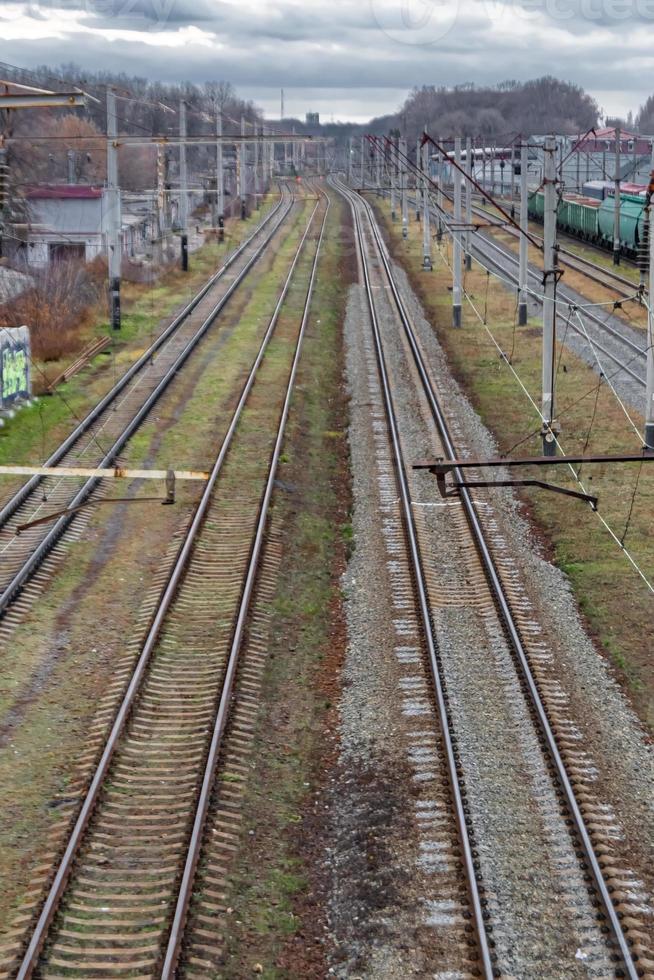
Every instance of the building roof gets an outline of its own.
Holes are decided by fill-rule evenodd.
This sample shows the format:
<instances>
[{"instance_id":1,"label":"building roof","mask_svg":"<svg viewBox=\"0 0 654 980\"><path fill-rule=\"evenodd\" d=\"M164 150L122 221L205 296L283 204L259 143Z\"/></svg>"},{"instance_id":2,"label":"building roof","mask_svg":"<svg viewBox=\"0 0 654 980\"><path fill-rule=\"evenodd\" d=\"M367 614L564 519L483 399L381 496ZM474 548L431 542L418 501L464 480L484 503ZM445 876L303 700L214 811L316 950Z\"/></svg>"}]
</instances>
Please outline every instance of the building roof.
<instances>
[{"instance_id":1,"label":"building roof","mask_svg":"<svg viewBox=\"0 0 654 980\"><path fill-rule=\"evenodd\" d=\"M615 140L616 136L616 127L606 127L604 128L594 130L594 133L589 134L589 139L593 138L598 139L611 139ZM636 139L640 138L638 135L621 127L620 132L621 139Z\"/></svg>"},{"instance_id":2,"label":"building roof","mask_svg":"<svg viewBox=\"0 0 654 980\"><path fill-rule=\"evenodd\" d=\"M91 185L82 185L64 184L62 185L42 185L30 187L26 190L26 195L27 199L34 200L55 199L59 200L72 199L80 200L89 199L98 199L102 197L104 188Z\"/></svg>"}]
</instances>

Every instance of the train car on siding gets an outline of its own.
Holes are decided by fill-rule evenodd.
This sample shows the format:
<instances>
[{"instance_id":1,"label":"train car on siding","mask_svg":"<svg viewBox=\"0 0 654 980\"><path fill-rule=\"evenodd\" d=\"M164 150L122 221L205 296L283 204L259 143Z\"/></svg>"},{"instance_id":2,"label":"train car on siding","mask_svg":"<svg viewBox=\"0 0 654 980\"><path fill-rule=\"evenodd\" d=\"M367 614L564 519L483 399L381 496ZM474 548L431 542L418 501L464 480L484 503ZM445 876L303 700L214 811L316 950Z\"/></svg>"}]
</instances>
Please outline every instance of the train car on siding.
<instances>
[{"instance_id":1,"label":"train car on siding","mask_svg":"<svg viewBox=\"0 0 654 980\"><path fill-rule=\"evenodd\" d=\"M644 215L644 198L639 195L629 195L623 194L621 198L620 207L620 244L623 251L634 258L637 252L638 246L642 239ZM613 246L615 202L615 197L607 197L601 204L598 210L598 221L600 237L612 248Z\"/></svg>"},{"instance_id":2,"label":"train car on siding","mask_svg":"<svg viewBox=\"0 0 654 980\"><path fill-rule=\"evenodd\" d=\"M560 199L557 211L557 226L561 231L609 250L613 248L614 196L606 197L602 200L572 195L567 195ZM642 238L644 217L643 213L645 200L640 194L621 194L620 235L621 250L628 256L635 258ZM530 194L528 209L530 218L542 223L544 199L542 191Z\"/></svg>"}]
</instances>

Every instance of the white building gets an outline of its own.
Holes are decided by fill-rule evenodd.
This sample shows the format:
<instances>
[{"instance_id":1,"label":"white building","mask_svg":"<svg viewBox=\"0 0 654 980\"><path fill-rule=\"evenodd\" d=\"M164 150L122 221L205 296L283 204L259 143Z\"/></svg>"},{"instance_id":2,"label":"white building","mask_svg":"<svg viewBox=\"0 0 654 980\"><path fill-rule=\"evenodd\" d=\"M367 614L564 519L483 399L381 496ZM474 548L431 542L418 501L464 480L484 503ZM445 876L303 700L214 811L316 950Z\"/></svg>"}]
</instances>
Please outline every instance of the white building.
<instances>
[{"instance_id":1,"label":"white building","mask_svg":"<svg viewBox=\"0 0 654 980\"><path fill-rule=\"evenodd\" d=\"M98 186L65 184L36 186L28 189L25 195L28 206L28 220L23 241L18 244L16 257L32 268L44 268L51 262L60 259L79 259L88 263L106 251L108 197L106 188ZM139 195L123 194L121 228L123 257L136 258L146 253L157 233L153 193L145 192Z\"/></svg>"},{"instance_id":2,"label":"white building","mask_svg":"<svg viewBox=\"0 0 654 980\"><path fill-rule=\"evenodd\" d=\"M48 185L30 188L25 195L29 210L29 224L27 238L22 250L25 261L31 267L45 267L52 261L59 259L78 258L89 263L103 252L107 210L105 188L88 185L67 184L58 186Z\"/></svg>"}]
</instances>

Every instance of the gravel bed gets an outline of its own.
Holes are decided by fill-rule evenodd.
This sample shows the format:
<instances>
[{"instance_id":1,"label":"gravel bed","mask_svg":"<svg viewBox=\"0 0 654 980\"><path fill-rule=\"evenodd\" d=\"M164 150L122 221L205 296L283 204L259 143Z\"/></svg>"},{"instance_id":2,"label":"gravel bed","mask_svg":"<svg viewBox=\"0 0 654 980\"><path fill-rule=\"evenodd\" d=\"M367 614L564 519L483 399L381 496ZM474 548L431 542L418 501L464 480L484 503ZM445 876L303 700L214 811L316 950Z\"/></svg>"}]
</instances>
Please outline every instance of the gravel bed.
<instances>
[{"instance_id":1,"label":"gravel bed","mask_svg":"<svg viewBox=\"0 0 654 980\"><path fill-rule=\"evenodd\" d=\"M332 882L330 913L333 976L354 977L446 976L434 968L433 950L446 935L434 872L436 843L421 835L420 810L412 799L418 778L442 780L444 774L437 745L416 748L417 716L428 713L429 695L423 679L410 680L413 700L407 701L406 679L398 668L398 625L390 547L395 541L388 505L389 479L379 472L380 411L370 380L369 326L362 290L353 286L345 327L348 383L351 395L350 451L352 456L354 553L344 579L348 640L341 713L341 760L332 795L333 837L327 860ZM442 655L499 962L503 974L518 977L605 977L613 974L536 734L532 729L513 663L492 608L469 602L474 571L456 517L457 505L439 501L434 478L422 472L410 476L423 549L431 569L430 596ZM545 559L520 502L505 490L482 505L485 520L512 560L536 629L543 633L583 762L606 815L632 907L650 916L654 771L651 746L604 660L585 633L566 577ZM408 303L435 381L443 394L452 434L462 454L495 455L497 446L451 375L444 355L401 268L395 273ZM441 450L394 319L382 309L380 320L386 343L404 449L409 461ZM402 629L416 631L408 611Z\"/></svg>"},{"instance_id":2,"label":"gravel bed","mask_svg":"<svg viewBox=\"0 0 654 980\"><path fill-rule=\"evenodd\" d=\"M340 759L329 802L332 825L325 866L331 882L329 910L332 975L347 978L393 978L444 976L443 964L456 963L458 978L472 975L465 969L469 946L459 938L466 924L462 916L452 830L441 814L444 775L420 649L410 580L407 574L392 465L386 445L386 431L374 374L374 355L366 339L370 329L362 291L353 286L345 325L348 387L351 395L349 436L353 477L353 524L355 548L344 577L348 639L340 712ZM430 847L438 848L438 863L433 862Z\"/></svg>"},{"instance_id":3,"label":"gravel bed","mask_svg":"<svg viewBox=\"0 0 654 980\"><path fill-rule=\"evenodd\" d=\"M412 495L421 515L423 560L432 571L432 590L446 596L434 607L434 620L468 797L498 960L503 975L569 977L611 976L605 943L596 925L582 876L521 691L512 658L491 603L477 607L478 592L465 551L466 533L457 532L455 521L461 505L454 501L444 504L436 494L434 478L424 473L412 474ZM382 319L406 460L443 453L421 399L416 398L416 378L394 320ZM574 914L562 915L562 908L574 908ZM445 389L449 401L451 379Z\"/></svg>"},{"instance_id":4,"label":"gravel bed","mask_svg":"<svg viewBox=\"0 0 654 980\"><path fill-rule=\"evenodd\" d=\"M604 809L613 837L613 847L630 885L629 899L651 924L653 891L654 793L654 753L652 741L628 703L610 667L585 630L567 577L542 555L542 549L522 505L513 492L506 490L494 493L487 504L514 560L516 570L546 641L560 687L586 767L593 772L595 792ZM430 365L432 375L445 399L449 423L458 449L464 455L497 455L498 446L450 373L444 353L427 321L402 269L394 267ZM430 493L435 496L433 483Z\"/></svg>"}]
</instances>

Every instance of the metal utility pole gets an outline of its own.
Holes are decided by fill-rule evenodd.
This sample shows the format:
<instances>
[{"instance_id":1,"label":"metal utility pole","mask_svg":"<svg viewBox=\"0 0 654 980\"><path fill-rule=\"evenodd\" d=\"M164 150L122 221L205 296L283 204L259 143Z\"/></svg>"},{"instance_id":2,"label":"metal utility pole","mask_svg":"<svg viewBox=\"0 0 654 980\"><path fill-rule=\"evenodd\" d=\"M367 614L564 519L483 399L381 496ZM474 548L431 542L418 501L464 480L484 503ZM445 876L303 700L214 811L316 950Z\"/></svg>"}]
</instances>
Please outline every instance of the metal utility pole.
<instances>
[{"instance_id":1,"label":"metal utility pole","mask_svg":"<svg viewBox=\"0 0 654 980\"><path fill-rule=\"evenodd\" d=\"M349 139L348 172L348 184L352 187L353 177L353 153L354 155L353 139L351 136Z\"/></svg>"},{"instance_id":2,"label":"metal utility pole","mask_svg":"<svg viewBox=\"0 0 654 980\"><path fill-rule=\"evenodd\" d=\"M260 143L259 137L260 135L260 127L256 124L255 129L257 137L254 143L254 156L253 167L254 189L254 199L255 209L259 210L260 202L260 192L259 169Z\"/></svg>"},{"instance_id":3,"label":"metal utility pole","mask_svg":"<svg viewBox=\"0 0 654 980\"><path fill-rule=\"evenodd\" d=\"M543 419L542 436L543 456L556 456L556 443L555 438L558 433L554 418L555 406L554 379L556 311L556 290L558 273L557 262L556 229L557 196L556 143L553 137L547 136L544 147L543 181L544 205L543 223L544 231L543 270L543 308L542 373L542 406L541 411Z\"/></svg>"},{"instance_id":4,"label":"metal utility pole","mask_svg":"<svg viewBox=\"0 0 654 980\"><path fill-rule=\"evenodd\" d=\"M406 165L407 143L405 139L401 139L399 147L400 151L399 156L401 187L401 192L402 236L405 240L408 236L408 187L407 189L408 174Z\"/></svg>"},{"instance_id":5,"label":"metal utility pole","mask_svg":"<svg viewBox=\"0 0 654 980\"><path fill-rule=\"evenodd\" d=\"M179 115L180 148L179 163L179 183L180 187L179 214L181 253L181 267L183 271L188 271L189 262L188 257L188 188L186 146L184 141L187 135L186 104L184 100L180 100Z\"/></svg>"},{"instance_id":6,"label":"metal utility pole","mask_svg":"<svg viewBox=\"0 0 654 980\"><path fill-rule=\"evenodd\" d=\"M112 329L119 330L121 326L121 306L120 299L121 277L121 210L120 191L118 179L117 120L115 93L108 87L106 96L107 116L107 191L108 201L107 224L107 247L110 299L110 317Z\"/></svg>"},{"instance_id":7,"label":"metal utility pole","mask_svg":"<svg viewBox=\"0 0 654 980\"><path fill-rule=\"evenodd\" d=\"M276 144L274 140L267 144L269 152L269 183L271 183L274 177L275 170L275 166ZM274 135L274 130L270 129L270 135Z\"/></svg>"},{"instance_id":8,"label":"metal utility pole","mask_svg":"<svg viewBox=\"0 0 654 980\"><path fill-rule=\"evenodd\" d=\"M245 220L246 216L246 145L243 141L238 150L238 189L240 205L240 216L241 220ZM241 119L241 135L245 137L245 131L246 125L245 118L242 114Z\"/></svg>"},{"instance_id":9,"label":"metal utility pole","mask_svg":"<svg viewBox=\"0 0 654 980\"><path fill-rule=\"evenodd\" d=\"M360 150L360 188L365 190L365 145L364 147L365 138L362 136L360 139L359 152Z\"/></svg>"},{"instance_id":10,"label":"metal utility pole","mask_svg":"<svg viewBox=\"0 0 654 980\"><path fill-rule=\"evenodd\" d=\"M160 262L163 262L165 251L165 242L167 229L166 210L166 151L163 146L157 145L157 240L155 252Z\"/></svg>"},{"instance_id":11,"label":"metal utility pole","mask_svg":"<svg viewBox=\"0 0 654 980\"><path fill-rule=\"evenodd\" d=\"M422 153L421 140L419 136L416 141L416 165L417 171L415 177L415 195L416 221L420 222L421 216L421 200L422 196L421 192L424 179L418 177L418 171L422 171L423 167L422 160L421 161Z\"/></svg>"},{"instance_id":12,"label":"metal utility pole","mask_svg":"<svg viewBox=\"0 0 654 980\"><path fill-rule=\"evenodd\" d=\"M649 284L646 364L646 394L644 443L648 450L654 450L654 235L651 228L650 217L651 198L654 193L654 165L650 177L646 201L646 225L648 229L649 241Z\"/></svg>"},{"instance_id":13,"label":"metal utility pole","mask_svg":"<svg viewBox=\"0 0 654 980\"><path fill-rule=\"evenodd\" d=\"M222 112L218 105L216 113L216 133L219 138L216 144L216 205L218 234L218 238L221 242L224 237L224 174L223 159L222 134Z\"/></svg>"},{"instance_id":14,"label":"metal utility pole","mask_svg":"<svg viewBox=\"0 0 654 980\"><path fill-rule=\"evenodd\" d=\"M422 201L423 205L422 209L423 221L423 269L426 271L432 271L430 215L428 189L429 146L426 142L421 148L419 145L419 160L421 153L422 158L421 163L422 175Z\"/></svg>"},{"instance_id":15,"label":"metal utility pole","mask_svg":"<svg viewBox=\"0 0 654 980\"><path fill-rule=\"evenodd\" d=\"M443 190L442 186L443 178L443 157L439 150L435 151L436 163L436 177L437 193L436 197L437 209L437 216L436 239L439 244L442 240L443 226L442 212L443 206Z\"/></svg>"},{"instance_id":16,"label":"metal utility pole","mask_svg":"<svg viewBox=\"0 0 654 980\"><path fill-rule=\"evenodd\" d=\"M467 228L465 234L465 269L470 271L472 267L471 244L472 208L472 184L471 180L466 180L465 185L465 198L466 222ZM473 143L471 137L466 137L466 170L471 179L474 174L473 151Z\"/></svg>"},{"instance_id":17,"label":"metal utility pole","mask_svg":"<svg viewBox=\"0 0 654 980\"><path fill-rule=\"evenodd\" d=\"M526 325L528 317L527 298L528 258L528 187L527 180L528 158L528 144L522 140L520 148L520 222L519 255L519 292L518 325Z\"/></svg>"},{"instance_id":18,"label":"metal utility pole","mask_svg":"<svg viewBox=\"0 0 654 980\"><path fill-rule=\"evenodd\" d=\"M620 265L620 164L621 142L621 131L619 126L615 127L615 173L614 206L614 230L613 253L613 265Z\"/></svg>"},{"instance_id":19,"label":"metal utility pole","mask_svg":"<svg viewBox=\"0 0 654 980\"><path fill-rule=\"evenodd\" d=\"M462 305L462 256L461 229L462 216L461 187L461 175L459 169L452 167L454 182L454 226L452 235L453 243L453 310L452 323L455 328L461 327ZM461 162L461 137L455 137L455 161L460 168Z\"/></svg>"},{"instance_id":20,"label":"metal utility pole","mask_svg":"<svg viewBox=\"0 0 654 980\"><path fill-rule=\"evenodd\" d=\"M395 146L394 138L390 138L387 143L388 152L387 161L388 172L389 176L390 192L391 221L395 222L397 218L396 185L396 169Z\"/></svg>"}]
</instances>

